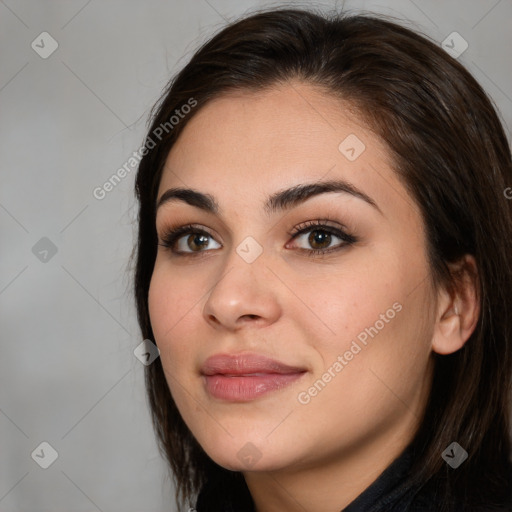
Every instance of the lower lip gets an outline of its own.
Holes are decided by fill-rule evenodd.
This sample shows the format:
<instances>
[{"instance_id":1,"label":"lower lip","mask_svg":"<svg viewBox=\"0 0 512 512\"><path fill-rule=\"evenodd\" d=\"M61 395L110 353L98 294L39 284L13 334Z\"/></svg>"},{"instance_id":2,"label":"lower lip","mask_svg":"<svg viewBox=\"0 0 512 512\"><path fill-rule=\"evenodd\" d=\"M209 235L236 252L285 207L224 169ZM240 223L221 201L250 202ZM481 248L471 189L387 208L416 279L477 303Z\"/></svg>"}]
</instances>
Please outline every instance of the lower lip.
<instances>
[{"instance_id":1,"label":"lower lip","mask_svg":"<svg viewBox=\"0 0 512 512\"><path fill-rule=\"evenodd\" d=\"M305 372L300 373L284 374L271 374L248 376L238 376L234 377L217 374L209 376L203 376L208 393L212 396L219 399L231 401L248 401L266 394L270 392L285 388L303 376Z\"/></svg>"}]
</instances>

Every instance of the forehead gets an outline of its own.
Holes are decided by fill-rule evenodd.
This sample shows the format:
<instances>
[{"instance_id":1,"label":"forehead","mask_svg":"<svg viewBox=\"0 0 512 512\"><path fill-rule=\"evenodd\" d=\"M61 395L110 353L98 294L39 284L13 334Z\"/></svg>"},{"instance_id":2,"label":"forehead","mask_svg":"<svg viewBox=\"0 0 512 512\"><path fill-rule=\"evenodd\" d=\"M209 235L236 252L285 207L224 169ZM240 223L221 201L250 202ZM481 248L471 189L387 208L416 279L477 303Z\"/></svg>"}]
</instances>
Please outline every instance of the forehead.
<instances>
[{"instance_id":1,"label":"forehead","mask_svg":"<svg viewBox=\"0 0 512 512\"><path fill-rule=\"evenodd\" d=\"M177 159L191 161L204 159L204 153L209 152L211 158L229 154L231 160L236 154L236 162L247 160L249 169L254 165L253 155L257 153L259 162L272 161L274 167L286 163L307 162L318 159L322 152L325 156L324 160L337 161L342 154L338 145L350 135L352 140L360 140L359 146L381 153L380 157L387 159L386 149L382 143L357 116L355 109L350 103L342 101L312 85L303 83L289 83L258 91L244 91L230 92L212 100L198 111L185 127L169 156L171 162ZM179 154L184 147L188 149L193 146L197 151L183 155Z\"/></svg>"},{"instance_id":2,"label":"forehead","mask_svg":"<svg viewBox=\"0 0 512 512\"><path fill-rule=\"evenodd\" d=\"M396 206L397 200L412 202L393 170L389 151L377 135L360 119L352 105L309 84L291 83L256 92L240 91L223 95L211 101L201 108L187 124L168 156L162 177L158 197L170 187L188 187L210 193L233 204L235 196L246 204L261 201L276 190L306 182L340 178L350 181L376 199L383 209Z\"/></svg>"}]
</instances>

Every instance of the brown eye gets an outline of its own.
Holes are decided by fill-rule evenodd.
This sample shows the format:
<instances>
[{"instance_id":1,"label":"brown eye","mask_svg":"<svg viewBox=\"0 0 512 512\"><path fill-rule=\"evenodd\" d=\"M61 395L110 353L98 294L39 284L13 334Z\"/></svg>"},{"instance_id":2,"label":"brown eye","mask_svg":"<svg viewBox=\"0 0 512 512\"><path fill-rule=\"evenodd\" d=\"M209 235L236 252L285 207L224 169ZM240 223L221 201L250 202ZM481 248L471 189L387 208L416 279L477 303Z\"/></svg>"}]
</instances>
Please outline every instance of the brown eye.
<instances>
[{"instance_id":1,"label":"brown eye","mask_svg":"<svg viewBox=\"0 0 512 512\"><path fill-rule=\"evenodd\" d=\"M194 252L203 248L208 245L208 237L207 235L195 233L190 235L186 238L186 245Z\"/></svg>"},{"instance_id":2,"label":"brown eye","mask_svg":"<svg viewBox=\"0 0 512 512\"><path fill-rule=\"evenodd\" d=\"M312 248L317 249L323 249L327 248L330 244L332 239L332 235L326 231L317 229L318 230L312 230L308 238L308 242Z\"/></svg>"},{"instance_id":3,"label":"brown eye","mask_svg":"<svg viewBox=\"0 0 512 512\"><path fill-rule=\"evenodd\" d=\"M175 229L171 229L162 236L162 241L159 245L169 249L176 254L185 254L192 255L205 252L203 249L207 248L210 241L218 244L216 248L221 247L221 245L217 243L209 233L202 229L190 225L186 225Z\"/></svg>"},{"instance_id":4,"label":"brown eye","mask_svg":"<svg viewBox=\"0 0 512 512\"><path fill-rule=\"evenodd\" d=\"M304 242L298 247L302 251L308 252L312 254L323 254L338 250L357 242L357 238L345 232L338 228L324 224L321 221L307 222L305 227L299 227L295 233L291 233L294 240L298 239ZM330 245L337 239L341 241L335 245Z\"/></svg>"}]
</instances>

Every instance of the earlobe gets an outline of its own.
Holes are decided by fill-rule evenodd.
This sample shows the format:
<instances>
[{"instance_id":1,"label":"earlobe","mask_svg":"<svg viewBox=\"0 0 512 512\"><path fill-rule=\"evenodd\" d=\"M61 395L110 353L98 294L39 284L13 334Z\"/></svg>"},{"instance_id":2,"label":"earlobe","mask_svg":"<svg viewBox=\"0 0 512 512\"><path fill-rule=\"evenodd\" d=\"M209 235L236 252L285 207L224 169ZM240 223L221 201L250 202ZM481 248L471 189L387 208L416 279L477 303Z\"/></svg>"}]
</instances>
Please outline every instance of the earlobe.
<instances>
[{"instance_id":1,"label":"earlobe","mask_svg":"<svg viewBox=\"0 0 512 512\"><path fill-rule=\"evenodd\" d=\"M479 283L476 262L472 256L467 255L456 264L451 266L451 270L457 275L454 281L454 290L451 294L444 288L439 291L437 312L432 341L432 351L444 355L453 353L462 348L473 332L477 324L480 311L478 287Z\"/></svg>"}]
</instances>

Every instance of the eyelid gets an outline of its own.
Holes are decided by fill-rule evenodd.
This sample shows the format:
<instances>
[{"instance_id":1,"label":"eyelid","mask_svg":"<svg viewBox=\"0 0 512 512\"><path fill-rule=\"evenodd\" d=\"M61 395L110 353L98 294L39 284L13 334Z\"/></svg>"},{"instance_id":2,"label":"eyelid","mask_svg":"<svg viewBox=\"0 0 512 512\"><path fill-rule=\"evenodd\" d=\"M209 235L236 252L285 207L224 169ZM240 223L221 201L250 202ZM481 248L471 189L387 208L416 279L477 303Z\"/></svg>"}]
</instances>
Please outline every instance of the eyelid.
<instances>
[{"instance_id":1,"label":"eyelid","mask_svg":"<svg viewBox=\"0 0 512 512\"><path fill-rule=\"evenodd\" d=\"M320 227L328 227L340 231L348 231L348 228L344 225L333 219L327 218L319 218L321 219L310 220L302 222L294 227L292 230L287 233L289 236L293 237L309 228Z\"/></svg>"},{"instance_id":2,"label":"eyelid","mask_svg":"<svg viewBox=\"0 0 512 512\"><path fill-rule=\"evenodd\" d=\"M159 240L158 245L163 245L161 246L168 247L166 241L172 238L174 243L180 238L186 234L205 234L216 240L216 236L209 231L209 229L200 224L194 223L190 223L188 224L179 224L175 226L171 225L167 226L160 231L162 231L158 238Z\"/></svg>"},{"instance_id":3,"label":"eyelid","mask_svg":"<svg viewBox=\"0 0 512 512\"><path fill-rule=\"evenodd\" d=\"M300 252L306 253L309 255L324 255L341 249L357 242L358 238L351 234L347 228L342 224L332 219L326 218L310 220L300 223L286 234L293 240L308 232L315 231L315 227L319 231L324 231L339 238L342 242L336 246L324 249L314 249L296 248ZM201 234L206 235L218 243L215 236L207 228L200 224L194 223L189 223L175 227L171 226L165 228L159 238L158 245L170 250L175 256L189 256L196 257L211 252L211 249L196 251L178 251L173 248L184 235ZM284 246L288 248L289 242Z\"/></svg>"},{"instance_id":4,"label":"eyelid","mask_svg":"<svg viewBox=\"0 0 512 512\"><path fill-rule=\"evenodd\" d=\"M312 256L315 255L327 255L332 252L338 251L359 241L359 238L351 234L345 226L336 222L336 226L330 225L331 219L318 219L311 221L307 221L295 227L288 235L292 237L292 241L309 232L318 231L323 231L340 239L341 243L332 247L321 249L310 249L298 248L298 250Z\"/></svg>"}]
</instances>

